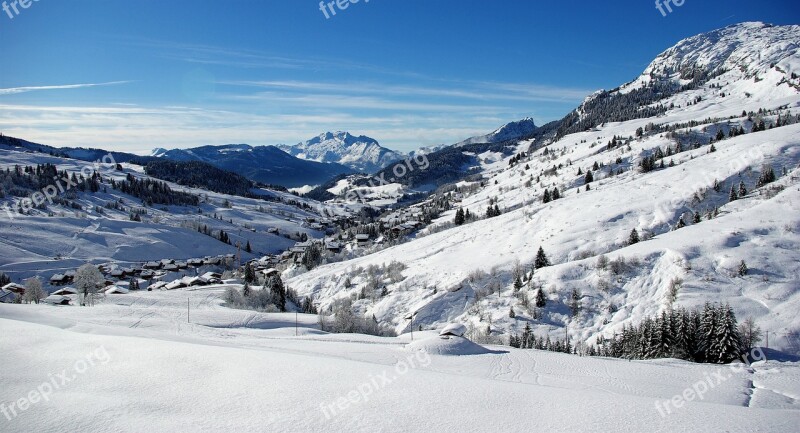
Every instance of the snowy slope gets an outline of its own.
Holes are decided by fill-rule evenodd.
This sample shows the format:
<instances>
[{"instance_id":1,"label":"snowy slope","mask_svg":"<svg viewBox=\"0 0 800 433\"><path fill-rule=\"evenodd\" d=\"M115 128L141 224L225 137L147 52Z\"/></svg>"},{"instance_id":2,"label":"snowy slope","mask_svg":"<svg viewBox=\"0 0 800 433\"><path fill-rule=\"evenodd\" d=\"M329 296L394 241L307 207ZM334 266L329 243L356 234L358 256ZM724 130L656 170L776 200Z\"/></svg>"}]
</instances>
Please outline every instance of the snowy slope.
<instances>
[{"instance_id":1,"label":"snowy slope","mask_svg":"<svg viewBox=\"0 0 800 433\"><path fill-rule=\"evenodd\" d=\"M659 55L645 70L640 77L622 88L623 92L649 84L655 81L671 81L677 84L685 84L696 69L724 72L727 80L749 80L748 89L756 90L781 83L796 90L800 88L800 80L791 77L791 73L800 73L800 25L776 26L759 22L746 22L685 39ZM776 97L771 92L759 96Z\"/></svg>"},{"instance_id":2,"label":"snowy slope","mask_svg":"<svg viewBox=\"0 0 800 433\"><path fill-rule=\"evenodd\" d=\"M0 270L18 281L38 273L45 278L56 272L75 268L83 263L119 262L123 264L165 259L183 259L236 253L236 242L250 242L255 255L276 254L294 245L295 240L287 239L284 234L306 233L310 237L320 237L325 234L306 227L305 218L318 216L325 211L334 216L343 210L274 190L253 190L257 193L274 198L269 201L227 195L167 183L173 190L189 192L204 197L198 207L157 205L147 208L142 223L130 221L128 210L108 209L106 203L121 202L125 208L141 208L141 200L110 188L95 194L80 194L75 201L83 208L79 210L57 205L48 205L48 212L37 211L31 216L16 215L11 220L4 210L0 214ZM55 164L59 169L77 173L86 166L86 162L40 154L0 150L0 169L48 163ZM122 181L129 173L139 180L148 178L140 166L123 164L124 171L101 171L107 182L111 179ZM207 225L212 231L223 230L228 233L233 246L197 232L195 224ZM305 203L307 210L289 203ZM268 229L277 229L279 234L269 233ZM104 209L102 214L97 214L96 207Z\"/></svg>"},{"instance_id":3,"label":"snowy slope","mask_svg":"<svg viewBox=\"0 0 800 433\"><path fill-rule=\"evenodd\" d=\"M756 431L791 432L800 421L797 398L800 367L795 363L757 362L747 369L691 364L674 360L632 362L490 346L488 353L463 356L445 356L421 352L415 349L442 345L433 332L416 333L413 345L407 336L395 338L326 334L315 329L316 317L300 315L298 334L295 338L294 314L266 314L222 308L219 298L225 287L212 287L196 291L147 292L108 296L100 305L91 308L26 305L0 305L0 364L22 366L10 374L0 375L0 399L7 408L58 374L68 379L41 400L0 420L4 431L222 431L379 431L396 432L449 431L617 431ZM721 378L702 397L667 411L663 403L717 374ZM191 309L187 324L187 298Z\"/></svg>"},{"instance_id":4,"label":"snowy slope","mask_svg":"<svg viewBox=\"0 0 800 433\"><path fill-rule=\"evenodd\" d=\"M319 162L342 164L362 173L373 173L404 157L401 153L384 148L374 139L364 136L354 136L347 132L338 131L334 133L327 132L307 141L292 146L286 145L278 145L280 149L298 158Z\"/></svg>"},{"instance_id":5,"label":"snowy slope","mask_svg":"<svg viewBox=\"0 0 800 433\"><path fill-rule=\"evenodd\" d=\"M676 305L695 306L708 302L730 302L740 320L751 315L765 329L777 334L770 344L794 353L800 351L797 334L800 330L800 211L800 125L795 124L739 136L715 143L716 153L707 144L694 149L693 144L737 126L750 131L760 118L773 125L779 116L800 114L800 94L791 76L799 60L795 47L800 26L775 28L759 24L744 24L686 40L660 57L653 65L682 65L692 59L726 69L765 50L764 60L724 72L699 87L680 92L658 103L671 108L662 116L601 125L589 131L569 135L550 145L546 156L538 142L529 156L511 168L507 160L484 165L484 185L455 205L481 216L495 199L504 215L441 231L357 260L325 266L289 281L304 294L316 296L324 307L344 297L357 295L367 280L362 271L370 265L380 266L396 260L408 266L401 283L386 281L389 295L355 302L360 312L393 323L399 331L408 331L404 315L418 310L422 326L437 326L456 319L471 323L477 329L491 328L494 336L516 332L530 319L538 335L564 336L564 326L579 340L593 343L598 335L610 336L625 323L632 323ZM533 313L512 290L512 271L517 260L528 267L541 245L556 266L540 270L523 291L530 298L540 286L550 300L541 319L532 319ZM644 174L637 165L656 148L673 147L680 139L685 151L663 160L676 165ZM594 267L602 253L610 259L625 257L629 264L620 276ZM763 165L768 163L780 178L774 185L754 190ZM566 304L574 288L582 293L583 312L573 319ZM743 181L749 193L742 199L728 204L728 190ZM634 138L638 129L647 129L651 123L676 130ZM583 174L596 163L602 164L589 191L585 190ZM541 199L544 190L558 187L564 198L544 205ZM625 245L633 228L649 239L631 247ZM683 281L674 304L668 292L672 279ZM734 275L742 259L753 272L743 278ZM630 144L608 149L613 137L630 137ZM706 220L706 211L719 207L719 217ZM672 231L681 216L690 227ZM701 224L691 224L694 211L704 216ZM440 225L453 220L454 209L439 220ZM530 142L520 142L518 152L528 151ZM721 185L720 193L710 189L716 179ZM512 306L517 313L516 321L507 316ZM761 115L758 110L777 110ZM348 276L352 285L344 288Z\"/></svg>"}]
</instances>

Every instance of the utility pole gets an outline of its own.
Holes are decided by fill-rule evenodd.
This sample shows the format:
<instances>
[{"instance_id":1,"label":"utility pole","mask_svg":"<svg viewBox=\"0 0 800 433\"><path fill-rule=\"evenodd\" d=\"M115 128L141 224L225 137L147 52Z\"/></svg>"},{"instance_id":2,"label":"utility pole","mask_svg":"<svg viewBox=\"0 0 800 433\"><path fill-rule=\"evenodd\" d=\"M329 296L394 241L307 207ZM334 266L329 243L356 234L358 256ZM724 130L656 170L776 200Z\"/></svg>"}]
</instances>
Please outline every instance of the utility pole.
<instances>
[{"instance_id":1,"label":"utility pole","mask_svg":"<svg viewBox=\"0 0 800 433\"><path fill-rule=\"evenodd\" d=\"M187 323L190 323L190 299L191 298L187 297Z\"/></svg>"},{"instance_id":2,"label":"utility pole","mask_svg":"<svg viewBox=\"0 0 800 433\"><path fill-rule=\"evenodd\" d=\"M405 318L410 320L411 334L411 338L412 342L414 340L413 333L413 318L417 313L418 312L414 312L405 317Z\"/></svg>"}]
</instances>

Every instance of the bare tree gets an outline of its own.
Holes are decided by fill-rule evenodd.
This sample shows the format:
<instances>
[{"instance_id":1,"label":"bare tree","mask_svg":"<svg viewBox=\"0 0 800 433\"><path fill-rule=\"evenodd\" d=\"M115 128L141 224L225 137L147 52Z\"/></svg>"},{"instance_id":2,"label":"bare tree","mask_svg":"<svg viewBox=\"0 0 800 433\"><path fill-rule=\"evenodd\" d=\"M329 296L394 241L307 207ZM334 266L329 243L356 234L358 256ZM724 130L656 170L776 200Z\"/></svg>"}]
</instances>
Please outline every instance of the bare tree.
<instances>
[{"instance_id":1,"label":"bare tree","mask_svg":"<svg viewBox=\"0 0 800 433\"><path fill-rule=\"evenodd\" d=\"M25 280L24 282L25 288L25 292L23 296L24 301L30 303L34 303L38 304L40 300L45 298L47 295L42 288L42 284L41 280L37 277L33 277Z\"/></svg>"},{"instance_id":2,"label":"bare tree","mask_svg":"<svg viewBox=\"0 0 800 433\"><path fill-rule=\"evenodd\" d=\"M746 350L750 350L753 346L761 341L763 336L762 331L755 322L752 317L749 317L739 325L739 331L742 341L743 348Z\"/></svg>"},{"instance_id":3,"label":"bare tree","mask_svg":"<svg viewBox=\"0 0 800 433\"><path fill-rule=\"evenodd\" d=\"M81 306L93 306L98 293L98 289L104 285L105 281L104 277L94 265L86 264L78 268L74 279L75 287L81 297Z\"/></svg>"}]
</instances>

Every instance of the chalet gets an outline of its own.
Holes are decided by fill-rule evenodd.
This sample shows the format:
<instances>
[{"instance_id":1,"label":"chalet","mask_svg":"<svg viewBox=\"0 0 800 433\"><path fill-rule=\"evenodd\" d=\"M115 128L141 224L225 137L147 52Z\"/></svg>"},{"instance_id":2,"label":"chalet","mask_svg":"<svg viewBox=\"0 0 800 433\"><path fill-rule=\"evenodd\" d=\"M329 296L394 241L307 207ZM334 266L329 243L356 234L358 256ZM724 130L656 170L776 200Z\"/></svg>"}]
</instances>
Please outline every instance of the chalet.
<instances>
[{"instance_id":1,"label":"chalet","mask_svg":"<svg viewBox=\"0 0 800 433\"><path fill-rule=\"evenodd\" d=\"M369 242L370 236L369 234L357 234L356 233L355 238L359 245L364 244L365 244Z\"/></svg>"},{"instance_id":2,"label":"chalet","mask_svg":"<svg viewBox=\"0 0 800 433\"><path fill-rule=\"evenodd\" d=\"M106 289L104 293L107 294L128 294L130 290L128 288L122 287L118 285L114 285Z\"/></svg>"},{"instance_id":3,"label":"chalet","mask_svg":"<svg viewBox=\"0 0 800 433\"><path fill-rule=\"evenodd\" d=\"M341 246L339 242L331 241L327 241L325 244L326 249L329 251L334 252L338 252L341 250Z\"/></svg>"},{"instance_id":4,"label":"chalet","mask_svg":"<svg viewBox=\"0 0 800 433\"><path fill-rule=\"evenodd\" d=\"M183 261L177 261L173 264L179 269L184 269L188 268L188 263Z\"/></svg>"},{"instance_id":5,"label":"chalet","mask_svg":"<svg viewBox=\"0 0 800 433\"><path fill-rule=\"evenodd\" d=\"M175 260L171 259L162 259L160 262L162 266L170 265L175 263Z\"/></svg>"},{"instance_id":6,"label":"chalet","mask_svg":"<svg viewBox=\"0 0 800 433\"><path fill-rule=\"evenodd\" d=\"M160 269L162 265L161 264L160 262L152 261L148 262L144 265L145 270L146 269L155 270L157 269Z\"/></svg>"},{"instance_id":7,"label":"chalet","mask_svg":"<svg viewBox=\"0 0 800 433\"><path fill-rule=\"evenodd\" d=\"M278 234L278 229L273 227L267 229L267 233L272 234Z\"/></svg>"},{"instance_id":8,"label":"chalet","mask_svg":"<svg viewBox=\"0 0 800 433\"><path fill-rule=\"evenodd\" d=\"M59 295L63 296L70 295L77 295L78 293L76 289L72 287L67 287L56 290L50 294L52 295Z\"/></svg>"},{"instance_id":9,"label":"chalet","mask_svg":"<svg viewBox=\"0 0 800 433\"><path fill-rule=\"evenodd\" d=\"M203 266L204 265L204 261L201 259L191 259L187 261L188 266L197 267Z\"/></svg>"},{"instance_id":10,"label":"chalet","mask_svg":"<svg viewBox=\"0 0 800 433\"><path fill-rule=\"evenodd\" d=\"M440 331L439 335L444 338L454 337L462 337L466 334L467 330L466 326L462 324L453 323L446 326Z\"/></svg>"},{"instance_id":11,"label":"chalet","mask_svg":"<svg viewBox=\"0 0 800 433\"><path fill-rule=\"evenodd\" d=\"M110 272L110 276L116 278L120 279L125 278L127 274L126 274L125 270L121 269L115 269Z\"/></svg>"},{"instance_id":12,"label":"chalet","mask_svg":"<svg viewBox=\"0 0 800 433\"><path fill-rule=\"evenodd\" d=\"M273 276L274 275L279 275L279 271L277 269L273 268L268 268L270 269L263 270L262 272L265 278L269 278Z\"/></svg>"},{"instance_id":13,"label":"chalet","mask_svg":"<svg viewBox=\"0 0 800 433\"><path fill-rule=\"evenodd\" d=\"M188 287L188 285L181 279L179 279L166 284L163 289L169 290L173 290L181 288Z\"/></svg>"},{"instance_id":14,"label":"chalet","mask_svg":"<svg viewBox=\"0 0 800 433\"><path fill-rule=\"evenodd\" d=\"M312 241L308 241L304 242L299 242L294 245L290 250L292 253L299 254L305 253L305 251L313 245Z\"/></svg>"},{"instance_id":15,"label":"chalet","mask_svg":"<svg viewBox=\"0 0 800 433\"><path fill-rule=\"evenodd\" d=\"M54 274L50 279L50 284L56 286L67 284L69 280L64 274Z\"/></svg>"},{"instance_id":16,"label":"chalet","mask_svg":"<svg viewBox=\"0 0 800 433\"><path fill-rule=\"evenodd\" d=\"M64 272L64 276L68 279L69 282L72 282L74 279L77 273L77 271L75 270L71 270Z\"/></svg>"},{"instance_id":17,"label":"chalet","mask_svg":"<svg viewBox=\"0 0 800 433\"><path fill-rule=\"evenodd\" d=\"M47 304L54 305L68 305L71 303L71 299L65 296L61 295L50 295L42 301Z\"/></svg>"},{"instance_id":18,"label":"chalet","mask_svg":"<svg viewBox=\"0 0 800 433\"><path fill-rule=\"evenodd\" d=\"M200 281L204 282L206 284L219 284L222 282L221 277L222 279L222 275L218 273L210 272L206 272L206 273L200 276L199 277Z\"/></svg>"},{"instance_id":19,"label":"chalet","mask_svg":"<svg viewBox=\"0 0 800 433\"><path fill-rule=\"evenodd\" d=\"M163 289L167 284L167 283L163 281L159 281L153 284L148 287L148 291Z\"/></svg>"},{"instance_id":20,"label":"chalet","mask_svg":"<svg viewBox=\"0 0 800 433\"><path fill-rule=\"evenodd\" d=\"M155 277L155 272L151 270L143 270L140 275L141 278L145 280L149 280Z\"/></svg>"},{"instance_id":21,"label":"chalet","mask_svg":"<svg viewBox=\"0 0 800 433\"><path fill-rule=\"evenodd\" d=\"M175 264L166 264L163 269L166 271L171 272L175 272L179 270L179 267Z\"/></svg>"},{"instance_id":22,"label":"chalet","mask_svg":"<svg viewBox=\"0 0 800 433\"><path fill-rule=\"evenodd\" d=\"M25 292L25 287L19 284L15 283L9 283L2 287L2 290L9 292L12 292L19 295L23 295Z\"/></svg>"}]
</instances>

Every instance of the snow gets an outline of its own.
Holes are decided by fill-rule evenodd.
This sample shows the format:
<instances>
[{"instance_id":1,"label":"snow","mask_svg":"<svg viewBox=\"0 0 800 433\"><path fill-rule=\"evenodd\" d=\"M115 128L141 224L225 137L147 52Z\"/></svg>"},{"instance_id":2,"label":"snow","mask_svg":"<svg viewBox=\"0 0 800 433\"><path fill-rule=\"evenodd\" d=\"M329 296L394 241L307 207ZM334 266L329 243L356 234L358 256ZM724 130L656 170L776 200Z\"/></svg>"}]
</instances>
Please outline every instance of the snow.
<instances>
[{"instance_id":1,"label":"snow","mask_svg":"<svg viewBox=\"0 0 800 433\"><path fill-rule=\"evenodd\" d=\"M59 205L47 205L52 217L42 211L30 216L15 215L11 220L5 211L0 211L0 246L0 269L17 282L38 273L48 282L52 275L76 268L85 263L114 262L124 267L167 258L179 260L236 253L236 242L250 243L254 252L252 256L279 253L291 247L296 242L282 235L304 233L313 238L321 238L325 233L308 227L305 222L308 217L319 218L323 212L336 216L347 211L343 208L300 198L288 193L263 189L254 192L283 202L238 197L190 188L167 182L173 190L189 192L203 197L202 203L196 207L165 206L159 205L148 207L141 223L130 221L128 212L105 208L106 203L122 201L126 207L141 207L141 200L109 188L94 195L80 194L76 202L84 208L80 211ZM51 163L68 172L77 172L89 163L44 154L20 152L0 149L0 168ZM147 178L138 165L123 164L124 171L102 171L102 176L120 181L129 173L139 179ZM223 230L228 234L233 245L226 245L209 236L199 233L194 227L195 223L206 225L213 231ZM304 208L285 203L292 201L309 206ZM95 211L96 207L103 208L103 215ZM243 253L244 259L251 255Z\"/></svg>"},{"instance_id":2,"label":"snow","mask_svg":"<svg viewBox=\"0 0 800 433\"><path fill-rule=\"evenodd\" d=\"M364 257L324 266L289 280L301 295L317 297L324 308L345 296L357 295L367 280L357 270L399 261L407 265L403 281L387 283L389 295L374 302L366 300L354 302L358 310L393 324L398 331L407 332L404 314L421 304L428 314L419 323L436 328L454 320L483 327L489 319L496 334L521 333L522 322L507 318L510 307L522 313L522 321L532 317L513 295L511 273L515 262L531 263L540 245L556 266L537 271L535 285L546 289L551 306L545 318L531 323L537 336L563 337L565 325L576 340L591 343L600 335L609 336L623 327L674 306L695 307L707 302L730 302L740 320L752 316L761 327L781 336L770 342L779 349L797 353L796 335L800 328L800 252L800 125L796 124L735 137L716 143L717 152L709 153L707 145L672 156L676 165L647 174L630 169L657 146L675 145L665 134L649 136L608 152L604 149L612 137L629 137L652 121L666 126L699 119L736 117L728 122L750 127L741 112L784 107L783 112L800 113L800 91L787 85L763 84L778 78L765 75L758 86L733 70L711 81L722 88L703 87L671 97L677 106L661 117L606 124L591 131L569 135L549 147L552 155L543 157L541 149L510 169L507 159L482 166L486 187L454 204L480 216L495 197L503 215L430 234L424 230L411 241ZM636 264L621 276L594 267L601 253L611 260L622 257ZM771 165L779 176L777 193L767 193L768 187L753 191L763 163ZM573 287L580 289L586 310L573 320L565 306ZM577 169L589 170L596 161L607 166L596 173L591 191L585 191ZM728 189L744 180L750 193L742 199L728 204ZM721 211L718 218L691 225L692 213L717 208ZM565 198L545 205L540 199L544 189L558 186ZM633 246L624 245L633 228L654 238ZM466 280L476 269L496 276L472 284ZM673 278L683 281L674 305L670 300L669 287ZM475 303L474 291L485 291L489 285L500 285L499 290ZM753 272L741 278L734 273L742 259ZM558 163L565 166L555 177L541 174ZM455 208L433 224L453 222ZM672 228L682 215L689 226L673 232ZM608 166L626 169L622 175L608 176ZM708 124L680 130L704 134ZM719 194L709 189L716 178L724 186ZM525 186L526 181L541 175L541 182ZM463 292L456 296L447 290L464 286ZM688 107L684 106L699 95L702 101ZM735 89L751 89L749 98ZM353 285L346 289L344 283L349 275ZM535 289L525 288L531 298Z\"/></svg>"},{"instance_id":3,"label":"snow","mask_svg":"<svg viewBox=\"0 0 800 433\"><path fill-rule=\"evenodd\" d=\"M454 356L478 355L492 353L492 351L469 340L463 337L457 336L435 336L412 342L406 348L411 352L420 351L433 355Z\"/></svg>"},{"instance_id":4,"label":"snow","mask_svg":"<svg viewBox=\"0 0 800 433\"><path fill-rule=\"evenodd\" d=\"M0 418L4 431L138 431L145 425L149 431L435 431L450 430L470 432L534 430L559 432L624 430L661 432L684 431L794 431L800 419L797 402L799 363L760 362L743 369L685 363L675 360L636 362L489 346L486 351L465 356L438 355L469 352L463 348L480 347L463 339L442 340L434 331L416 333L413 344L407 335L395 338L323 333L316 329L316 316L299 315L298 334L295 338L295 314L271 314L226 309L220 300L224 285L191 291L143 292L108 296L95 307L28 305L0 305L0 365L26 366L0 376L0 400L7 407L60 373L71 379L37 402L8 420ZM722 374L726 379L707 391L702 398L661 415L655 403L664 403L714 374ZM186 320L187 297L191 305L190 322Z\"/></svg>"}]
</instances>

